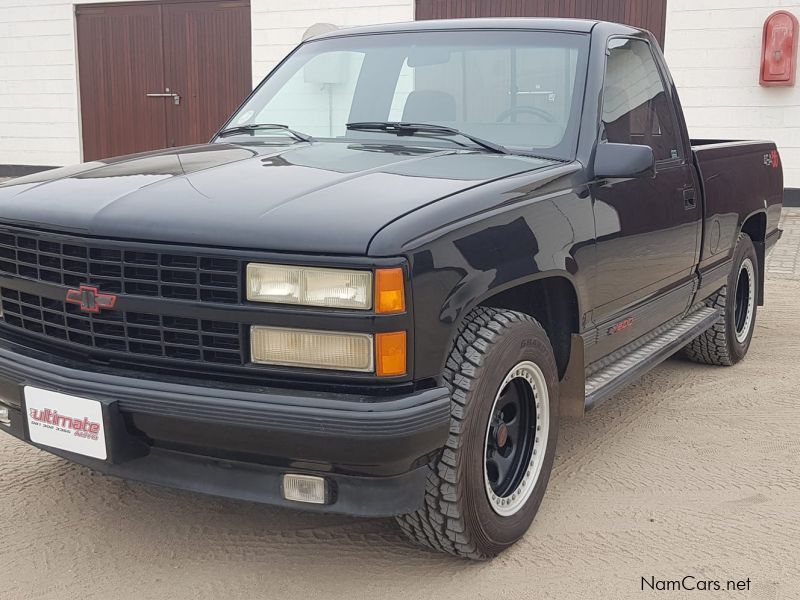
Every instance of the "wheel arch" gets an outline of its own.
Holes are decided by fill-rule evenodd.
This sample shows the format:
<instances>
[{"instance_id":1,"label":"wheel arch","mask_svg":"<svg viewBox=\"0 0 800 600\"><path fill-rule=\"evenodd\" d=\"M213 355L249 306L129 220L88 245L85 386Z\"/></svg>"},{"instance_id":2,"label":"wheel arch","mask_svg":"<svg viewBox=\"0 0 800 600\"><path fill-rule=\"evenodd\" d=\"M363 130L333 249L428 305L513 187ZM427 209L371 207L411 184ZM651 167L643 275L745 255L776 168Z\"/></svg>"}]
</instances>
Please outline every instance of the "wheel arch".
<instances>
[{"instance_id":1,"label":"wheel arch","mask_svg":"<svg viewBox=\"0 0 800 600\"><path fill-rule=\"evenodd\" d=\"M755 248L759 270L757 296L758 306L764 305L764 289L765 271L766 253L765 244L767 221L767 215L765 210L752 213L743 220L740 229L740 233L748 234Z\"/></svg>"},{"instance_id":2,"label":"wheel arch","mask_svg":"<svg viewBox=\"0 0 800 600\"><path fill-rule=\"evenodd\" d=\"M457 317L453 320L447 347L451 348L467 316L475 307L489 307L513 310L533 316L544 328L553 347L560 383L559 399L560 411L563 416L582 417L585 409L585 365L584 340L580 333L583 312L579 288L570 272L559 269L552 269L486 289L480 294L475 294L469 303L461 306Z\"/></svg>"},{"instance_id":3,"label":"wheel arch","mask_svg":"<svg viewBox=\"0 0 800 600\"><path fill-rule=\"evenodd\" d=\"M571 350L571 335L579 332L580 324L580 314L579 298L574 283L566 274L559 272L540 273L539 276L498 289L489 290L485 295L477 300L470 310L476 306L502 308L524 313L534 317L544 328L552 345L560 378L563 377L569 363ZM463 318L470 311L465 311Z\"/></svg>"}]
</instances>

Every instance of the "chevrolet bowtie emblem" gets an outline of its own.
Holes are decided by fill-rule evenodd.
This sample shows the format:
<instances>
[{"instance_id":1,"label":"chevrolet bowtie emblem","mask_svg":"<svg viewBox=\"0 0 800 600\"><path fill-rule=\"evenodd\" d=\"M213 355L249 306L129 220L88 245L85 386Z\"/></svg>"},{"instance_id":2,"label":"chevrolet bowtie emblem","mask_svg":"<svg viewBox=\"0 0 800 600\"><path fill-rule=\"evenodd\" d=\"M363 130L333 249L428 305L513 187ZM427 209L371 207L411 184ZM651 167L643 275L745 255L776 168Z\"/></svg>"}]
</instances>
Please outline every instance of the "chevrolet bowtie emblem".
<instances>
[{"instance_id":1,"label":"chevrolet bowtie emblem","mask_svg":"<svg viewBox=\"0 0 800 600\"><path fill-rule=\"evenodd\" d=\"M112 309L115 305L117 299L117 295L101 293L96 287L82 285L77 289L68 289L66 295L66 302L73 304L78 305L82 311L92 313L97 313L104 309Z\"/></svg>"}]
</instances>

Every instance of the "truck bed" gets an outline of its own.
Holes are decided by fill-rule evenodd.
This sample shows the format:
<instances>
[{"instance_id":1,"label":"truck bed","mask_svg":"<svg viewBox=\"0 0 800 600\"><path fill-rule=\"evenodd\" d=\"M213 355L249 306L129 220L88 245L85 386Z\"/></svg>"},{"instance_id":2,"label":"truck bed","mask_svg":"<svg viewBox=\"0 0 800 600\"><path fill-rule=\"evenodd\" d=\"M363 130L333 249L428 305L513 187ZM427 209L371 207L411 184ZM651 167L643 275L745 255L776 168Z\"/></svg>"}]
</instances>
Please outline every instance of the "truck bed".
<instances>
[{"instance_id":1,"label":"truck bed","mask_svg":"<svg viewBox=\"0 0 800 600\"><path fill-rule=\"evenodd\" d=\"M783 180L779 154L774 142L701 139L691 139L692 149L704 199L703 237L700 260L700 271L706 280L717 278L713 273L727 273L725 266L730 257L743 222L751 215L766 210L765 239L761 240L754 239L757 251L763 254L770 243L776 241L779 234L778 226L783 200ZM704 281L702 286L717 284L711 281Z\"/></svg>"}]
</instances>

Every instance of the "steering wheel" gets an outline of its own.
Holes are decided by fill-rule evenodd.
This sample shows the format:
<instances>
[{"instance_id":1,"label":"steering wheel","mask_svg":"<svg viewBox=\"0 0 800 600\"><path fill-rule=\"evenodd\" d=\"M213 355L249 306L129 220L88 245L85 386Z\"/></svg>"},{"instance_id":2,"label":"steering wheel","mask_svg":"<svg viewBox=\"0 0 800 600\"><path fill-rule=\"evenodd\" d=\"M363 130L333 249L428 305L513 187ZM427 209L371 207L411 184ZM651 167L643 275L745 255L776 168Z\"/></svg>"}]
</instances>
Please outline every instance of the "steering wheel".
<instances>
[{"instance_id":1,"label":"steering wheel","mask_svg":"<svg viewBox=\"0 0 800 600\"><path fill-rule=\"evenodd\" d=\"M496 122L502 122L517 114L530 114L536 116L549 123L556 123L555 118L551 114L544 110L538 108L525 106L518 106L505 110L497 117Z\"/></svg>"}]
</instances>

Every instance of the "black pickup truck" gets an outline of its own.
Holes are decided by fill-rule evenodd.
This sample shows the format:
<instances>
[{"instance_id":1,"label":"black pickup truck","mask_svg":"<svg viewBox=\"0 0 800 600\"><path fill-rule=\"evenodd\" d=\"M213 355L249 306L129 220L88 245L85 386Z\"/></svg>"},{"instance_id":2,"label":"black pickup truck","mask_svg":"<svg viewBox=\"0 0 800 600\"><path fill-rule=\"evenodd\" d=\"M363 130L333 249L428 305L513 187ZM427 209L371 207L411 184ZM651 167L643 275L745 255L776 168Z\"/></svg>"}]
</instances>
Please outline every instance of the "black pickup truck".
<instances>
[{"instance_id":1,"label":"black pickup truck","mask_svg":"<svg viewBox=\"0 0 800 600\"><path fill-rule=\"evenodd\" d=\"M524 535L540 505L553 463L560 417L578 417L675 352L708 364L733 365L746 355L763 295L764 254L778 241L783 186L779 155L771 142L690 140L673 82L652 34L620 24L579 20L513 19L422 22L345 30L306 40L278 65L208 144L104 160L12 180L0 188L0 430L57 455L111 475L247 500L362 516L395 516L409 537L438 550L477 559L494 556Z\"/></svg>"}]
</instances>

